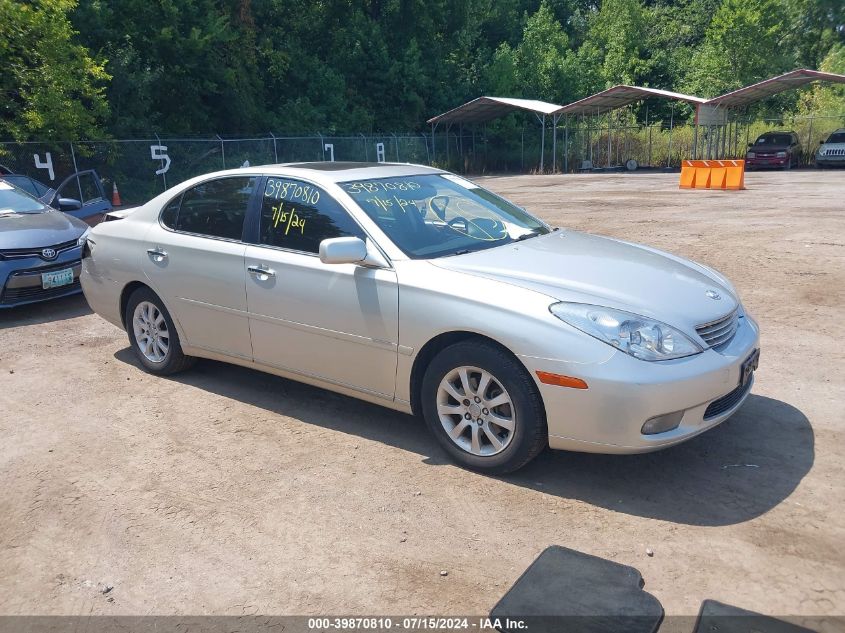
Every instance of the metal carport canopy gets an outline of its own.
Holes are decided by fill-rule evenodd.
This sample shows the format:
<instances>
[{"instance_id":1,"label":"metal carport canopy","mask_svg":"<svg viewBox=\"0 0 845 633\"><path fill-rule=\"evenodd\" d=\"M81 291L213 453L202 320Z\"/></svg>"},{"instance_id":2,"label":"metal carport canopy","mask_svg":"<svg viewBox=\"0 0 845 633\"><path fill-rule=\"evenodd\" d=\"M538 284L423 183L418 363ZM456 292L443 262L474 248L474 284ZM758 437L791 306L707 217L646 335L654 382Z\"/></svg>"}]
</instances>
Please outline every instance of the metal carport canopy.
<instances>
[{"instance_id":1,"label":"metal carport canopy","mask_svg":"<svg viewBox=\"0 0 845 633\"><path fill-rule=\"evenodd\" d=\"M817 81L826 81L838 83L845 83L845 75L804 69L798 69L773 78L768 79L722 95L706 101L708 105L728 107L738 107L762 100L775 94L796 88Z\"/></svg>"},{"instance_id":2,"label":"metal carport canopy","mask_svg":"<svg viewBox=\"0 0 845 633\"><path fill-rule=\"evenodd\" d=\"M538 100L482 96L430 119L426 122L434 126L440 123L480 123L504 116L514 110L521 110L531 112L539 116L550 115L558 111L562 106Z\"/></svg>"},{"instance_id":3,"label":"metal carport canopy","mask_svg":"<svg viewBox=\"0 0 845 633\"><path fill-rule=\"evenodd\" d=\"M447 123L447 130L452 123L480 123L504 116L515 110L520 110L533 113L542 126L540 158L540 171L544 171L546 116L551 114L554 125L558 119L556 112L560 110L561 106L543 101L526 99L482 96L437 116L433 117L426 122L432 125L432 146L434 142L434 132L440 123ZM556 151L556 134L553 138L553 158Z\"/></svg>"},{"instance_id":4,"label":"metal carport canopy","mask_svg":"<svg viewBox=\"0 0 845 633\"><path fill-rule=\"evenodd\" d=\"M659 89L624 85L618 85L608 89L564 106L555 112L556 115L595 115L614 110L644 99L655 97L683 101L695 104L705 103L706 99L698 97Z\"/></svg>"}]
</instances>

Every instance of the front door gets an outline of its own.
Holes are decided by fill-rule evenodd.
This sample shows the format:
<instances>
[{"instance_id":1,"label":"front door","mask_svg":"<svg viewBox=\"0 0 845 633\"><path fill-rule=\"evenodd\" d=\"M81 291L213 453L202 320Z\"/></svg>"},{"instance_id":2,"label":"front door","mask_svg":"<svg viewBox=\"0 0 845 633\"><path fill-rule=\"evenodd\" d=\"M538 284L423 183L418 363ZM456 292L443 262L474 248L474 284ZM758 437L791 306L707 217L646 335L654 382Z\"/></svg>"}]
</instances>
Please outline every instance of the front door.
<instances>
[{"instance_id":1,"label":"front door","mask_svg":"<svg viewBox=\"0 0 845 633\"><path fill-rule=\"evenodd\" d=\"M253 359L249 332L244 273L244 255L246 246L242 239L244 223L248 206L258 178L244 176L219 178L204 182L189 189L169 203L162 212L159 224L154 225L147 234L144 270L156 292L160 294L172 316L178 321L185 339L184 344L248 360Z\"/></svg>"},{"instance_id":2,"label":"front door","mask_svg":"<svg viewBox=\"0 0 845 633\"><path fill-rule=\"evenodd\" d=\"M318 256L319 244L323 239L346 236L366 237L362 230L342 206L321 189L309 183L285 178L269 177L266 182L260 213L257 244L247 246L245 260L247 298L255 362L320 379L390 399L394 397L398 334L398 291L396 275L392 269L367 268L351 264L337 265L322 264Z\"/></svg>"}]
</instances>

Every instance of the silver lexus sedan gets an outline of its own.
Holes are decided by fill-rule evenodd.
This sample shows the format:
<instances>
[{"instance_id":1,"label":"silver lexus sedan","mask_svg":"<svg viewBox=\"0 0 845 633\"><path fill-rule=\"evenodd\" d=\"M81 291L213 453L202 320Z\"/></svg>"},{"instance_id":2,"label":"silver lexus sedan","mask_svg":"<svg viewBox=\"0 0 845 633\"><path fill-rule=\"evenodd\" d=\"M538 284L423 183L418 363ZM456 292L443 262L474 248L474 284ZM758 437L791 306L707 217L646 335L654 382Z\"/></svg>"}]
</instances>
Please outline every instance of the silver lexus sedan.
<instances>
[{"instance_id":1,"label":"silver lexus sedan","mask_svg":"<svg viewBox=\"0 0 845 633\"><path fill-rule=\"evenodd\" d=\"M197 356L220 360L283 376L423 417L439 442L459 464L484 472L505 473L523 466L545 448L603 453L638 453L669 447L714 427L734 413L748 396L759 357L758 328L727 279L709 267L645 246L551 227L519 207L457 175L418 165L323 162L245 168L200 176L166 191L123 219L95 226L86 241L81 282L89 304L101 317L126 330L138 360L149 372L164 375L187 369Z\"/></svg>"}]
</instances>

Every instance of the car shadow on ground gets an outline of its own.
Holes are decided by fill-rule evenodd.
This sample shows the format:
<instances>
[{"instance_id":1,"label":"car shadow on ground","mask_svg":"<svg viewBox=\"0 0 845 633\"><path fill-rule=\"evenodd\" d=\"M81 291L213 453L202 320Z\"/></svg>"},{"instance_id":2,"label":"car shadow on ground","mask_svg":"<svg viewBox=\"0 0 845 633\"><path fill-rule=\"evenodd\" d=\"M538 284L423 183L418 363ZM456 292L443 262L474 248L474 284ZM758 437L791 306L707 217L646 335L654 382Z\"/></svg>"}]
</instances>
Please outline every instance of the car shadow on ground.
<instances>
[{"instance_id":1,"label":"car shadow on ground","mask_svg":"<svg viewBox=\"0 0 845 633\"><path fill-rule=\"evenodd\" d=\"M88 305L82 293L66 297L9 308L0 309L0 329L23 326L34 325L70 319L92 314L92 311Z\"/></svg>"},{"instance_id":2,"label":"car shadow on ground","mask_svg":"<svg viewBox=\"0 0 845 633\"><path fill-rule=\"evenodd\" d=\"M806 416L793 406L774 399L752 394L737 414L718 427L676 447L644 455L601 455L547 450L525 468L499 480L563 498L575 499L618 512L684 524L707 526L728 525L748 521L774 508L789 496L812 467L814 459L814 433ZM311 424L372 440L422 455L426 464L442 465L451 463L422 420L358 400L268 374L223 363L201 360L192 370L169 378L178 382ZM140 367L131 350L127 347L115 353L117 360Z\"/></svg>"}]
</instances>

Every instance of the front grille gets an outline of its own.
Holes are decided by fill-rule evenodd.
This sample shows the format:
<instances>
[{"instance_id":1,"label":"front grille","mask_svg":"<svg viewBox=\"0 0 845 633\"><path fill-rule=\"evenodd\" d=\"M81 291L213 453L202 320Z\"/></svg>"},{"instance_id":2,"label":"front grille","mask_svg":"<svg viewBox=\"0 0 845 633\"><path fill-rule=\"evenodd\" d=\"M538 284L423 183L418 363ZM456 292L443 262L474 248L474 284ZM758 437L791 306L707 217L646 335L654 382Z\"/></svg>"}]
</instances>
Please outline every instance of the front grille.
<instances>
[{"instance_id":1,"label":"front grille","mask_svg":"<svg viewBox=\"0 0 845 633\"><path fill-rule=\"evenodd\" d=\"M51 248L56 251L57 255L65 251L69 250L78 246L78 240L74 239L66 242L55 245L34 248L32 247L28 248L0 250L0 260L5 260L22 259L34 257L38 257L44 259L41 254L43 249L47 248Z\"/></svg>"},{"instance_id":2,"label":"front grille","mask_svg":"<svg viewBox=\"0 0 845 633\"><path fill-rule=\"evenodd\" d=\"M739 322L738 309L736 309L727 315L716 320L697 326L696 331L708 346L712 348L717 348L726 344L732 339L737 330Z\"/></svg>"},{"instance_id":3,"label":"front grille","mask_svg":"<svg viewBox=\"0 0 845 633\"><path fill-rule=\"evenodd\" d=\"M81 286L77 278L72 284L46 290L39 286L26 287L22 288L7 288L4 292L0 304L13 304L22 301L28 301L45 300L72 292L80 290Z\"/></svg>"},{"instance_id":4,"label":"front grille","mask_svg":"<svg viewBox=\"0 0 845 633\"><path fill-rule=\"evenodd\" d=\"M845 149L835 148L830 148L823 151L823 156L845 156Z\"/></svg>"},{"instance_id":5,"label":"front grille","mask_svg":"<svg viewBox=\"0 0 845 633\"><path fill-rule=\"evenodd\" d=\"M704 413L704 421L721 415L736 406L749 391L753 381L749 379L746 384L738 387L726 395L710 403Z\"/></svg>"}]
</instances>

